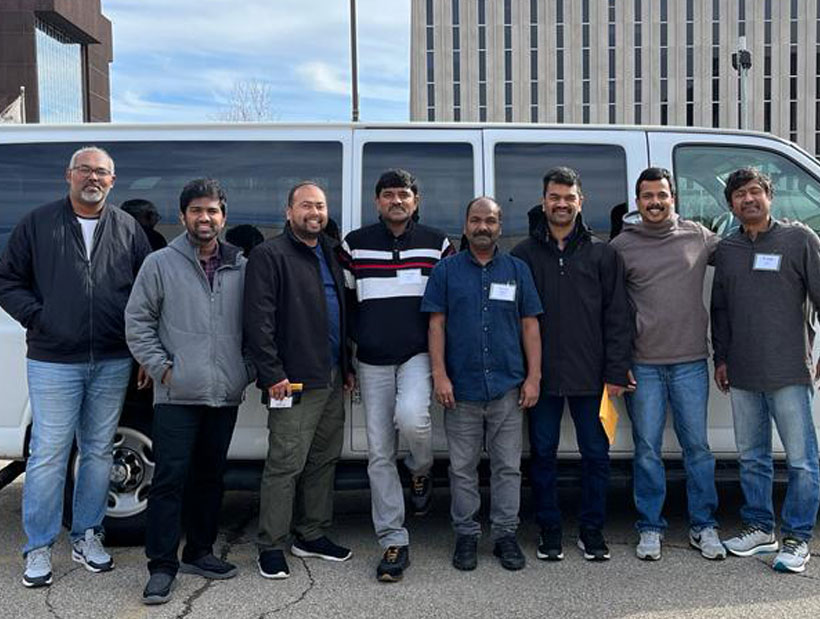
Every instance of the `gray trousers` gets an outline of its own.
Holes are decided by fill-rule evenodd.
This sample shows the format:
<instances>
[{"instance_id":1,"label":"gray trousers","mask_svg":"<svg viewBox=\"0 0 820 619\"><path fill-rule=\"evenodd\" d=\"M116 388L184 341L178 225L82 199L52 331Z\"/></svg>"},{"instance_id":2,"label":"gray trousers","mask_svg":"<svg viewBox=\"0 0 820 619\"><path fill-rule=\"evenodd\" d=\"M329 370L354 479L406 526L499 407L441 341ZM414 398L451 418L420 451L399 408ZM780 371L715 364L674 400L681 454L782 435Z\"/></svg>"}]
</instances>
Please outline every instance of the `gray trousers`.
<instances>
[{"instance_id":1,"label":"gray trousers","mask_svg":"<svg viewBox=\"0 0 820 619\"><path fill-rule=\"evenodd\" d=\"M377 366L359 362L358 375L366 417L366 429L368 444L368 473L371 491L372 515L375 531L381 547L408 545L409 536L404 524L404 493L397 468L397 454L400 436L405 442L410 452L403 462L413 475L427 475L433 464L432 425L429 407L432 387L429 354L423 353L414 356L401 365Z\"/></svg>"},{"instance_id":2,"label":"gray trousers","mask_svg":"<svg viewBox=\"0 0 820 619\"><path fill-rule=\"evenodd\" d=\"M325 535L332 522L335 468L341 452L344 426L344 410L342 384L340 372L334 368L331 388L304 391L300 403L288 409L271 409L268 416L269 446L261 483L258 546L261 551L282 547L292 532L304 540L311 541Z\"/></svg>"},{"instance_id":3,"label":"gray trousers","mask_svg":"<svg viewBox=\"0 0 820 619\"><path fill-rule=\"evenodd\" d=\"M459 535L479 535L482 529L478 519L480 503L478 468L484 441L490 458L491 536L493 540L515 533L519 522L521 476L520 467L522 447L522 427L523 413L518 405L519 389L515 387L496 400L481 402L456 401L456 409L445 411L445 428L450 458L451 516L454 530Z\"/></svg>"}]
</instances>

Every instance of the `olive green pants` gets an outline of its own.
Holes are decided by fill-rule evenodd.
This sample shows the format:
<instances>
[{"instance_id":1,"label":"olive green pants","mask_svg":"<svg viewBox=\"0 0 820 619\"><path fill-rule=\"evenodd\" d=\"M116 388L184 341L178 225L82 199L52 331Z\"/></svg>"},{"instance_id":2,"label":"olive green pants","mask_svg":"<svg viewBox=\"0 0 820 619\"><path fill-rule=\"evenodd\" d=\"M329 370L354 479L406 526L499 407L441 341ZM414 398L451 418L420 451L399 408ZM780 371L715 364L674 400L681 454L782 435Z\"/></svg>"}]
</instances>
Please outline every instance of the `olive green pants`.
<instances>
[{"instance_id":1,"label":"olive green pants","mask_svg":"<svg viewBox=\"0 0 820 619\"><path fill-rule=\"evenodd\" d=\"M270 409L268 414L269 446L261 483L258 546L260 551L282 548L292 533L304 540L311 541L325 535L332 522L335 468L341 452L344 426L344 403L340 372L333 370L331 388L307 390L302 395L301 402L288 409Z\"/></svg>"}]
</instances>

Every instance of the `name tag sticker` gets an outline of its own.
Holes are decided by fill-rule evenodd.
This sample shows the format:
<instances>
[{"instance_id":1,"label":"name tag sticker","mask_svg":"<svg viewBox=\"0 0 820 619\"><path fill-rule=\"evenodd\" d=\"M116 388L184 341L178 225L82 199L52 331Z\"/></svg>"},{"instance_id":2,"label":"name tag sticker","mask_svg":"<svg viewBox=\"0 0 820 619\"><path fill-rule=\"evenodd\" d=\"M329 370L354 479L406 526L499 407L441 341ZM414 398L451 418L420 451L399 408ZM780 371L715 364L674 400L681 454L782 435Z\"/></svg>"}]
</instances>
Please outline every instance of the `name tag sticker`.
<instances>
[{"instance_id":1,"label":"name tag sticker","mask_svg":"<svg viewBox=\"0 0 820 619\"><path fill-rule=\"evenodd\" d=\"M780 270L781 264L782 256L778 254L768 254L756 253L754 259L753 270L760 271L769 271L776 272Z\"/></svg>"},{"instance_id":2,"label":"name tag sticker","mask_svg":"<svg viewBox=\"0 0 820 619\"><path fill-rule=\"evenodd\" d=\"M508 301L513 302L516 298L516 284L514 283L509 284L495 283L491 283L489 297L490 300Z\"/></svg>"},{"instance_id":3,"label":"name tag sticker","mask_svg":"<svg viewBox=\"0 0 820 619\"><path fill-rule=\"evenodd\" d=\"M269 399L268 408L271 409L275 409L292 408L293 404L293 397L289 396L279 400L272 398Z\"/></svg>"},{"instance_id":4,"label":"name tag sticker","mask_svg":"<svg viewBox=\"0 0 820 619\"><path fill-rule=\"evenodd\" d=\"M422 283L422 274L421 269L406 269L397 271L398 279L399 283L405 285L414 285Z\"/></svg>"}]
</instances>

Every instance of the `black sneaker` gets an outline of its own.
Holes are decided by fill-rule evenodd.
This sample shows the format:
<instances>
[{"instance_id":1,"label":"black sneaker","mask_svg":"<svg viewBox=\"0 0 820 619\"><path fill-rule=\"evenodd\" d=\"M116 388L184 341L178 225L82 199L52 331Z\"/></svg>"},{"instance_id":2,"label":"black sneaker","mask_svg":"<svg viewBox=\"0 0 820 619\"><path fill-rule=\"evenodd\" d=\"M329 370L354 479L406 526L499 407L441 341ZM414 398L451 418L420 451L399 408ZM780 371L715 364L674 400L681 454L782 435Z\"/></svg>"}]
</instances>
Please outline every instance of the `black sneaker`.
<instances>
[{"instance_id":1,"label":"black sneaker","mask_svg":"<svg viewBox=\"0 0 820 619\"><path fill-rule=\"evenodd\" d=\"M171 597L171 592L175 583L175 576L164 572L156 572L151 575L142 595L142 603L148 605L156 605L166 603Z\"/></svg>"},{"instance_id":2,"label":"black sneaker","mask_svg":"<svg viewBox=\"0 0 820 619\"><path fill-rule=\"evenodd\" d=\"M601 561L610 559L610 552L607 546L602 533L599 529L585 528L580 531L578 542L578 547L583 551L585 559L593 561Z\"/></svg>"},{"instance_id":3,"label":"black sneaker","mask_svg":"<svg viewBox=\"0 0 820 619\"><path fill-rule=\"evenodd\" d=\"M311 557L319 558L330 561L340 562L345 561L351 557L352 553L350 549L337 545L325 536L323 536L315 540L308 541L297 538L295 538L291 547L290 552L295 556L304 558Z\"/></svg>"},{"instance_id":4,"label":"black sneaker","mask_svg":"<svg viewBox=\"0 0 820 619\"><path fill-rule=\"evenodd\" d=\"M290 577L290 572L283 551L278 549L273 549L260 552L257 561L260 574L265 578L270 579L284 579Z\"/></svg>"},{"instance_id":5,"label":"black sneaker","mask_svg":"<svg viewBox=\"0 0 820 619\"><path fill-rule=\"evenodd\" d=\"M500 563L505 569L514 571L522 569L525 565L525 558L517 541L515 535L507 535L496 540L494 547L493 554L500 559Z\"/></svg>"},{"instance_id":6,"label":"black sneaker","mask_svg":"<svg viewBox=\"0 0 820 619\"><path fill-rule=\"evenodd\" d=\"M433 486L431 477L428 475L415 475L411 477L410 492L411 503L414 516L424 516L429 512L432 501L432 494Z\"/></svg>"},{"instance_id":7,"label":"black sneaker","mask_svg":"<svg viewBox=\"0 0 820 619\"><path fill-rule=\"evenodd\" d=\"M223 580L233 578L237 573L237 566L216 557L212 554L208 554L193 561L188 562L182 561L179 570L181 573L197 575L208 579L217 580Z\"/></svg>"},{"instance_id":8,"label":"black sneaker","mask_svg":"<svg viewBox=\"0 0 820 619\"><path fill-rule=\"evenodd\" d=\"M560 527L542 527L539 537L536 555L539 560L554 561L558 561L564 558L562 547L562 531Z\"/></svg>"},{"instance_id":9,"label":"black sneaker","mask_svg":"<svg viewBox=\"0 0 820 619\"><path fill-rule=\"evenodd\" d=\"M397 582L402 579L404 570L408 567L410 563L408 546L389 546L385 551L381 560L377 568L377 579L382 582Z\"/></svg>"},{"instance_id":10,"label":"black sneaker","mask_svg":"<svg viewBox=\"0 0 820 619\"><path fill-rule=\"evenodd\" d=\"M470 571L475 569L477 565L477 548L478 540L477 536L471 535L457 535L455 545L452 563L455 568L464 571Z\"/></svg>"}]
</instances>

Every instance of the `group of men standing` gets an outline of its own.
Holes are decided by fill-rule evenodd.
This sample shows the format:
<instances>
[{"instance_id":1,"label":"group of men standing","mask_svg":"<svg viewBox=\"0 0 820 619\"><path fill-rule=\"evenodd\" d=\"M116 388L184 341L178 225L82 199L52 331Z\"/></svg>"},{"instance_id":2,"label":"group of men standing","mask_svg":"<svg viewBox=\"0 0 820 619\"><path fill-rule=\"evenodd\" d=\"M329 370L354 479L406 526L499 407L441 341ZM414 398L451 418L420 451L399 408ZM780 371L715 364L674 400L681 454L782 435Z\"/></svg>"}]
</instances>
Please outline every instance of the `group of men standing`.
<instances>
[{"instance_id":1,"label":"group of men standing","mask_svg":"<svg viewBox=\"0 0 820 619\"><path fill-rule=\"evenodd\" d=\"M285 231L253 249L249 257L219 238L227 219L227 196L216 180L198 179L184 185L179 204L184 233L153 254L139 225L105 200L115 180L114 162L104 150L89 146L74 153L66 172L69 196L28 213L14 230L0 263L0 305L27 329L27 366L33 425L23 504L27 587L51 584L51 548L59 532L67 460L76 434L79 455L71 529L72 557L93 572L111 570L114 562L101 543L112 443L134 356L139 365L138 386L154 388L153 449L157 465L149 497L146 548L150 577L142 596L148 604L168 601L178 570L218 580L235 576L237 567L213 554L227 451L246 386L255 379L268 409L268 450L261 485L257 567L266 579L290 576L285 553L345 562L352 552L329 539L335 466L342 450L345 393L358 382L365 410L373 523L383 553L375 574L381 582L398 582L411 562L403 490L397 459L400 439L406 446L412 511L423 516L433 500L431 397L441 403L450 458L451 517L456 536L452 565L462 571L476 568L481 529L478 466L483 447L489 453L493 552L505 569L520 570L526 563L518 541L523 421L527 410L536 521L540 528L536 557L543 560L563 559L562 519L557 497L557 453L565 404L575 425L582 470L578 544L587 560L610 558L604 535L610 444L598 417L601 398L625 395L632 423L639 559L660 560L665 521L662 515L666 484L661 449L668 406L686 467L690 544L711 560L778 550L774 569L803 572L820 499L817 443L811 412L813 374L806 304L820 302L820 239L806 227L772 219L770 179L754 169L740 169L727 179L726 199L742 228L724 240L675 214L675 181L664 168L647 168L635 183L639 215L609 244L594 237L581 216L584 198L580 176L568 167L550 169L543 179L542 203L530 213L531 234L508 254L499 251L503 210L491 197L477 197L466 206L462 251L457 254L444 233L420 223L417 179L403 169L384 172L374 188L378 222L349 233L341 244L323 232L329 221L326 194L313 180L296 184L287 196ZM731 395L744 501L740 534L722 542L718 535L714 461L707 440L707 311L701 298L707 263L715 265L711 315L716 384ZM782 549L773 533L771 419L785 447L790 481L782 514ZM179 561L181 532L187 539Z\"/></svg>"}]
</instances>

